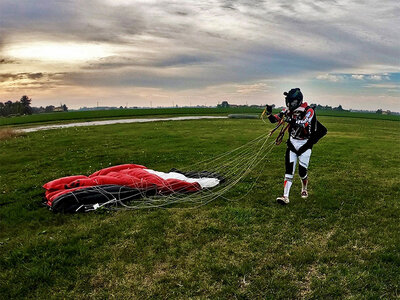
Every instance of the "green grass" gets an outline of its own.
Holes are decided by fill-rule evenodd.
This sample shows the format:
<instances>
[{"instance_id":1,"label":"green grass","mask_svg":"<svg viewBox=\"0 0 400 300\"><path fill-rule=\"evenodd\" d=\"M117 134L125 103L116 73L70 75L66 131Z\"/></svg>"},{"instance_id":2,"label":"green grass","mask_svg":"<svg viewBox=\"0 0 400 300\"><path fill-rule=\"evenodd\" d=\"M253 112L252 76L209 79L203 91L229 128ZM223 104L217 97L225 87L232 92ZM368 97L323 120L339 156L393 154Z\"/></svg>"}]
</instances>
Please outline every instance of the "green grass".
<instances>
[{"instance_id":1,"label":"green grass","mask_svg":"<svg viewBox=\"0 0 400 300\"><path fill-rule=\"evenodd\" d=\"M290 206L282 207L275 204L275 197L282 193L285 144L275 148L252 193L238 201L217 200L203 207L192 209L175 207L140 211L99 212L73 215L54 214L41 205L42 184L55 178L76 174L87 174L110 165L125 163L139 163L158 170L167 170L172 167L189 166L195 162L232 149L272 128L257 120L209 120L110 125L42 131L0 141L0 298L133 298L164 298L282 299L309 298L394 299L400 296L400 187L399 183L400 149L400 122L326 116L319 118L330 132L314 147L310 167L310 197L306 201L299 197L300 183L297 176L292 189Z\"/></svg>"},{"instance_id":2,"label":"green grass","mask_svg":"<svg viewBox=\"0 0 400 300\"><path fill-rule=\"evenodd\" d=\"M10 118L0 117L0 125L17 125L33 123L59 122L74 121L78 120L81 121L86 121L102 119L127 118L132 117L160 116L172 115L207 115L222 114L226 115L230 113L240 112L247 113L260 113L262 110L254 108L159 108L155 109L123 109L109 110L87 111L60 112L58 113L47 113L15 117Z\"/></svg>"},{"instance_id":3,"label":"green grass","mask_svg":"<svg viewBox=\"0 0 400 300\"><path fill-rule=\"evenodd\" d=\"M0 126L13 126L28 125L46 123L53 123L57 122L62 123L77 121L87 121L107 119L127 118L136 117L172 116L179 115L224 115L242 113L261 114L262 109L241 107L239 108L169 108L147 109L124 109L110 110L88 111L58 112L60 113L47 113L23 116L15 117L0 117ZM330 116L375 119L400 121L400 115L380 115L372 113L364 113L344 112L321 110L316 113L321 116Z\"/></svg>"}]
</instances>

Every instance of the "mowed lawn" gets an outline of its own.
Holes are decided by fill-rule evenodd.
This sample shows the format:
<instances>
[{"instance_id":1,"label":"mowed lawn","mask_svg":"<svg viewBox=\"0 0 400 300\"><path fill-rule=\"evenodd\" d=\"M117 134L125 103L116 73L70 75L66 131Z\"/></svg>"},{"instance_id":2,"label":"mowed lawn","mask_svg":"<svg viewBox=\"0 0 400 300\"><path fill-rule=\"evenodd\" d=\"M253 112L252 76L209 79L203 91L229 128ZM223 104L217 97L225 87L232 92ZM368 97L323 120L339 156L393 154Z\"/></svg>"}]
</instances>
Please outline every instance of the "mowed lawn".
<instances>
[{"instance_id":1,"label":"mowed lawn","mask_svg":"<svg viewBox=\"0 0 400 300\"><path fill-rule=\"evenodd\" d=\"M109 212L105 211L72 215L54 214L41 204L43 192L42 185L55 178L77 174L87 175L106 166L127 163L138 163L164 172L174 167L187 167L196 162L236 148L273 127L258 120L208 120L96 126L44 131L0 141L0 298L54 298L183 299L187 298L236 299L352 298L391 299L400 298L400 122L396 121L324 116L320 119L330 132L313 149L309 173L310 181L310 196L306 201L300 198L300 182L296 174L289 205L285 207L276 204L275 198L282 193L285 144L278 146L269 155L258 182L247 196L235 201L220 199L198 208L184 208L173 206L166 209ZM251 179L247 179L228 195L233 199L251 185Z\"/></svg>"}]
</instances>

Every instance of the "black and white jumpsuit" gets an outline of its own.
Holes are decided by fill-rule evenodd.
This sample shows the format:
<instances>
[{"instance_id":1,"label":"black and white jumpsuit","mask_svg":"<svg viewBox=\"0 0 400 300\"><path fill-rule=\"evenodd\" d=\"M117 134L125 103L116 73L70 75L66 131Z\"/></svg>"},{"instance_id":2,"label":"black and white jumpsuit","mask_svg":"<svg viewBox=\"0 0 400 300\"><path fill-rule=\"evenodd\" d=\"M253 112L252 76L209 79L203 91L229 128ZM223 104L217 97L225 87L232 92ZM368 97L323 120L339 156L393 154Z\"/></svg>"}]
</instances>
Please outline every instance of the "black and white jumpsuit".
<instances>
[{"instance_id":1,"label":"black and white jumpsuit","mask_svg":"<svg viewBox=\"0 0 400 300\"><path fill-rule=\"evenodd\" d=\"M280 121L284 116L290 120L288 129L290 135L286 145L288 145L285 156L285 167L284 192L284 197L289 197L289 194L293 179L297 162L299 160L299 175L302 181L302 189L307 190L308 177L307 173L313 145L310 141L311 134L315 129L316 120L314 110L305 103L304 103L292 112L285 109L278 114L269 116L269 120L273 123Z\"/></svg>"}]
</instances>

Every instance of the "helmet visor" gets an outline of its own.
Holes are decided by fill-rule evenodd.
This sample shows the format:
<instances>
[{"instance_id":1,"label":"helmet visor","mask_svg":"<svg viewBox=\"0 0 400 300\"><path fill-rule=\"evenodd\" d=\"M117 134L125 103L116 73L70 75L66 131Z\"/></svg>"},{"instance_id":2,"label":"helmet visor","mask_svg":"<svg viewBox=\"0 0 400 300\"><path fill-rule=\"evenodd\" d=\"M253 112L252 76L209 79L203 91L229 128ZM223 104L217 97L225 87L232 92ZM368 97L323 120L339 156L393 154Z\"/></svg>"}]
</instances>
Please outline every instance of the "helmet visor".
<instances>
[{"instance_id":1,"label":"helmet visor","mask_svg":"<svg viewBox=\"0 0 400 300\"><path fill-rule=\"evenodd\" d=\"M301 103L302 102L298 99L290 99L286 98L286 106L290 109L288 110L293 110L299 107Z\"/></svg>"}]
</instances>

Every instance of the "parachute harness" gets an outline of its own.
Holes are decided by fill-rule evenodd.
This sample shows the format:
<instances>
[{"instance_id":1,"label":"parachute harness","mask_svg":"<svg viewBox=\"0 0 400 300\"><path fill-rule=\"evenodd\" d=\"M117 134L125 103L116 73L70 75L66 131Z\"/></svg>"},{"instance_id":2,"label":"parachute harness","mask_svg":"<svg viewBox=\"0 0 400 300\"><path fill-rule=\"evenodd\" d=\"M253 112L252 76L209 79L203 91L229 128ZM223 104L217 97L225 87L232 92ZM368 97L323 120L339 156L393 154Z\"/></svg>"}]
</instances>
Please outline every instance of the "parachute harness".
<instances>
[{"instance_id":1,"label":"parachute harness","mask_svg":"<svg viewBox=\"0 0 400 300\"><path fill-rule=\"evenodd\" d=\"M287 123L285 119L286 118L283 118L279 120L279 121L275 128L274 128L270 131L269 136L270 136L280 127L281 127L280 131L276 139L275 140L275 145L280 145L283 139L285 133L288 129L289 128L289 124L285 124ZM267 124L264 117L267 115L267 108L265 108L260 117L260 118L263 122Z\"/></svg>"},{"instance_id":2,"label":"parachute harness","mask_svg":"<svg viewBox=\"0 0 400 300\"><path fill-rule=\"evenodd\" d=\"M290 125L291 124L286 124L285 120L283 119L281 119L278 124L275 128L271 130L270 135L270 136L280 127L281 127L280 131L275 141L275 145L280 145L283 139L285 133L288 129Z\"/></svg>"}]
</instances>

